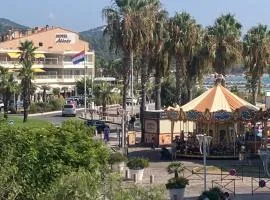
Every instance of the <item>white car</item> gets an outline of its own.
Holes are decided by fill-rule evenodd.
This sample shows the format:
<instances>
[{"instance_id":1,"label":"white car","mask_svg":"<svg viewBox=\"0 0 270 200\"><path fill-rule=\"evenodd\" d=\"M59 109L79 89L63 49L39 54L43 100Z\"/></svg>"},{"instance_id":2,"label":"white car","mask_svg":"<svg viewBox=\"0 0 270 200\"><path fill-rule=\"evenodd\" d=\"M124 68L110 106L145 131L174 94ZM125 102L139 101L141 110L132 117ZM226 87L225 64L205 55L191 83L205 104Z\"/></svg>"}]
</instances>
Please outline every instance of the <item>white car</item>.
<instances>
[{"instance_id":1,"label":"white car","mask_svg":"<svg viewBox=\"0 0 270 200\"><path fill-rule=\"evenodd\" d=\"M62 114L63 118L65 116L74 116L75 118L76 114L76 108L75 104L65 104L63 107Z\"/></svg>"}]
</instances>

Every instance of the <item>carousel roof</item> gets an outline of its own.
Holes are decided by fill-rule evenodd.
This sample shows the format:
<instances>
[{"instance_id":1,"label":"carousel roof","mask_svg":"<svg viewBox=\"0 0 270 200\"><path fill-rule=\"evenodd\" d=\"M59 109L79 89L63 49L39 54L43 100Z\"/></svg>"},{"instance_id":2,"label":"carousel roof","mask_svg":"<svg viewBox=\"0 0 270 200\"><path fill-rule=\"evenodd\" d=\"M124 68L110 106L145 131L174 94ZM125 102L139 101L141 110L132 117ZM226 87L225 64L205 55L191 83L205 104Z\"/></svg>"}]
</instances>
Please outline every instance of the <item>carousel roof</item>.
<instances>
[{"instance_id":1,"label":"carousel roof","mask_svg":"<svg viewBox=\"0 0 270 200\"><path fill-rule=\"evenodd\" d=\"M205 112L207 108L210 112L224 111L228 112L232 112L238 109L243 111L244 110L252 110L256 111L260 109L257 107L240 98L236 95L231 92L220 84L217 84L212 88L205 92L203 94L184 105L180 108L185 112L190 111L192 110L200 112Z\"/></svg>"}]
</instances>

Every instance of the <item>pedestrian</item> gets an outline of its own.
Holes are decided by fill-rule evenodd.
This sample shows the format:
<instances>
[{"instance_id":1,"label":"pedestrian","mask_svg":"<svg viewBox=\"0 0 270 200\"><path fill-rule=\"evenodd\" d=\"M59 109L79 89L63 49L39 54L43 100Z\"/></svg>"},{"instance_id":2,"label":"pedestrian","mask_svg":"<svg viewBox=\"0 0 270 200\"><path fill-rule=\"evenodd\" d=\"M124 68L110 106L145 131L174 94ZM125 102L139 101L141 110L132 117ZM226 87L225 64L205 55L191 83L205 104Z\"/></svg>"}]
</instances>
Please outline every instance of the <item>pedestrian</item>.
<instances>
[{"instance_id":1,"label":"pedestrian","mask_svg":"<svg viewBox=\"0 0 270 200\"><path fill-rule=\"evenodd\" d=\"M230 197L228 196L230 196L228 192L225 192L224 194L225 200L230 200Z\"/></svg>"},{"instance_id":2,"label":"pedestrian","mask_svg":"<svg viewBox=\"0 0 270 200\"><path fill-rule=\"evenodd\" d=\"M110 131L109 127L105 127L104 130L104 140L106 144L109 140L109 137Z\"/></svg>"},{"instance_id":3,"label":"pedestrian","mask_svg":"<svg viewBox=\"0 0 270 200\"><path fill-rule=\"evenodd\" d=\"M151 149L155 150L155 137L152 137L151 145Z\"/></svg>"}]
</instances>

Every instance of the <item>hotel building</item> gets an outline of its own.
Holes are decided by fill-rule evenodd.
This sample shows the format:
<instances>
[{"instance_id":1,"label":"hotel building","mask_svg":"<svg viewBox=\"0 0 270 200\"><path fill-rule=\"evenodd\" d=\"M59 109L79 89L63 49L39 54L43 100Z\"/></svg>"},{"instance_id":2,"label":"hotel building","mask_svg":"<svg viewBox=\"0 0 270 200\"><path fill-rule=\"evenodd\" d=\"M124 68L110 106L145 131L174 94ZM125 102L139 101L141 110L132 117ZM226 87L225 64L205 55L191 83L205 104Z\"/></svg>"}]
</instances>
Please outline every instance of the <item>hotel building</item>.
<instances>
[{"instance_id":1,"label":"hotel building","mask_svg":"<svg viewBox=\"0 0 270 200\"><path fill-rule=\"evenodd\" d=\"M9 33L0 37L0 66L8 68L16 73L21 66L19 63L20 52L18 48L21 42L26 40L33 41L34 45L37 49L35 53L35 59L33 69L35 76L33 81L37 87L37 93L41 93L41 86L46 85L52 89L55 88L60 88L61 91L66 90L72 95L76 95L75 82L83 77L84 77L85 72L87 77L94 78L94 71L95 55L93 50L89 49L89 44L86 42L79 39L78 33L59 27L51 27L47 26L43 28L37 27L31 30L22 32L16 31L9 31ZM86 61L75 65L72 62L72 56L84 50L86 53Z\"/></svg>"}]
</instances>

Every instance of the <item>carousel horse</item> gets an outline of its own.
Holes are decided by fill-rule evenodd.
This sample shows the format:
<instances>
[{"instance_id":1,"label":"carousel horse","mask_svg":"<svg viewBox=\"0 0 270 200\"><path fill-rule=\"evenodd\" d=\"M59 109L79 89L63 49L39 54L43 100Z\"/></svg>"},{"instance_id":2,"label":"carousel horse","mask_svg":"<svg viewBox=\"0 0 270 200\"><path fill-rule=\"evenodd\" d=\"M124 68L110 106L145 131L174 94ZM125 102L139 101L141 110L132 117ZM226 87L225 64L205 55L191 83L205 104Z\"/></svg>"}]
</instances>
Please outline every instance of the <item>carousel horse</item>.
<instances>
[{"instance_id":1,"label":"carousel horse","mask_svg":"<svg viewBox=\"0 0 270 200\"><path fill-rule=\"evenodd\" d=\"M206 151L209 156L210 150L210 145L212 138L211 136L205 136L201 134L200 134L196 135L196 136L199 142L200 149L200 153L203 154L203 141L205 137L205 141Z\"/></svg>"},{"instance_id":2,"label":"carousel horse","mask_svg":"<svg viewBox=\"0 0 270 200\"><path fill-rule=\"evenodd\" d=\"M270 177L270 169L269 171L270 165L270 151L267 149L263 149L265 150L260 150L260 153L259 153L261 160L262 160L264 169L267 175Z\"/></svg>"}]
</instances>

